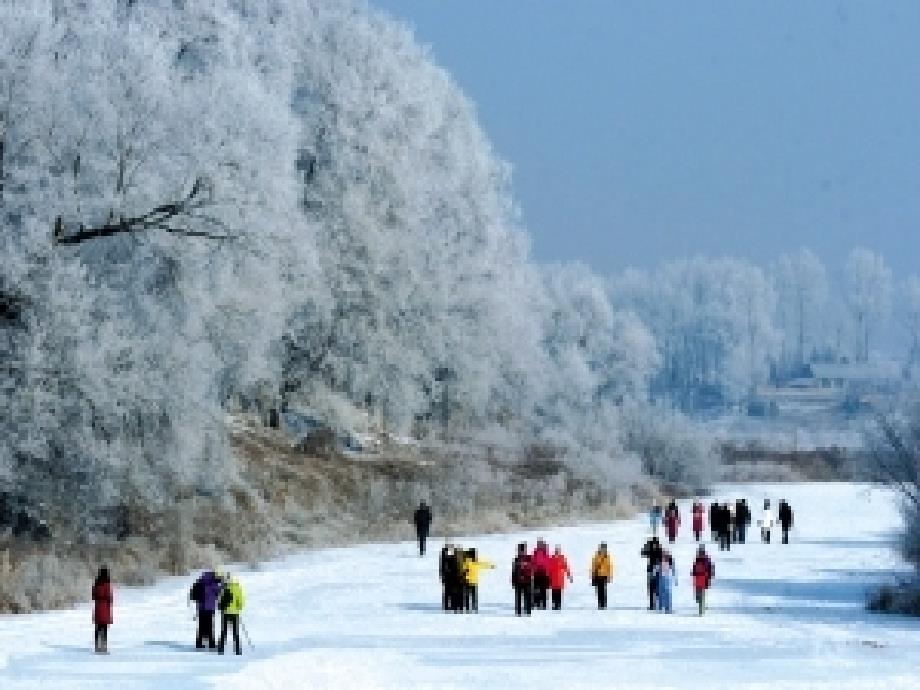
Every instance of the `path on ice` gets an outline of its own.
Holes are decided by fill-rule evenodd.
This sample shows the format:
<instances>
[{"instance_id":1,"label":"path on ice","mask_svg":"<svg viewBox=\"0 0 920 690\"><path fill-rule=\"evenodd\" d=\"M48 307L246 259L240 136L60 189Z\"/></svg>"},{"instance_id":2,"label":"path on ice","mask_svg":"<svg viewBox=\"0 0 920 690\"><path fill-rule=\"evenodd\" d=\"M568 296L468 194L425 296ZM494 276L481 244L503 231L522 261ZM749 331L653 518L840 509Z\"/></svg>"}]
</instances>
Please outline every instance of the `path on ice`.
<instances>
[{"instance_id":1,"label":"path on ice","mask_svg":"<svg viewBox=\"0 0 920 690\"><path fill-rule=\"evenodd\" d=\"M5 690L28 688L284 688L463 687L468 688L681 687L920 688L920 620L871 614L863 609L867 590L891 579L891 570L904 569L891 547L899 520L891 493L855 484L722 487L717 496L746 496L755 510L764 496L789 498L797 515L792 545L749 543L723 555L711 547L717 574L706 617L695 615L688 573L695 546L688 531L689 502L680 504L686 520L675 549L678 573L673 616L646 611L644 563L637 554L648 532L646 519L543 530L540 534L494 535L463 540L500 566L483 574L479 616L457 616L440 612L436 546L421 560L411 544L373 545L317 551L268 564L258 571L239 573L249 599L244 618L256 648L239 658L194 651L194 625L186 601L190 578L171 578L152 588L116 591L116 623L110 632L110 657L92 655L89 607L40 615L0 617L0 686ZM535 612L532 619L513 617L509 570L515 542L540 536L562 544L577 575L561 612ZM609 611L597 612L586 572L594 547L606 539L614 556L616 569Z\"/></svg>"}]
</instances>

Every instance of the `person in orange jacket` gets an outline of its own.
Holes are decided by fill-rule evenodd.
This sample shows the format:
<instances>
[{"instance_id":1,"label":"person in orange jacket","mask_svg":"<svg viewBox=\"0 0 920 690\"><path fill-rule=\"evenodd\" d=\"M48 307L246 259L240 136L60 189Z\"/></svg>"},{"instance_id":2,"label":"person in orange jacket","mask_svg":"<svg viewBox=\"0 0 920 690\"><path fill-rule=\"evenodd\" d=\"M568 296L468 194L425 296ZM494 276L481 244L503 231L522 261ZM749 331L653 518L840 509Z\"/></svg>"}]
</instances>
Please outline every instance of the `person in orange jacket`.
<instances>
[{"instance_id":1,"label":"person in orange jacket","mask_svg":"<svg viewBox=\"0 0 920 690\"><path fill-rule=\"evenodd\" d=\"M570 583L574 580L566 558L562 553L561 546L557 545L552 556L548 558L548 573L549 575L553 610L561 610L562 604L562 595L566 578Z\"/></svg>"},{"instance_id":2,"label":"person in orange jacket","mask_svg":"<svg viewBox=\"0 0 920 690\"><path fill-rule=\"evenodd\" d=\"M613 573L613 561L607 550L607 544L602 542L592 560L591 567L591 581L596 590L599 610L606 609L607 603L607 585Z\"/></svg>"}]
</instances>

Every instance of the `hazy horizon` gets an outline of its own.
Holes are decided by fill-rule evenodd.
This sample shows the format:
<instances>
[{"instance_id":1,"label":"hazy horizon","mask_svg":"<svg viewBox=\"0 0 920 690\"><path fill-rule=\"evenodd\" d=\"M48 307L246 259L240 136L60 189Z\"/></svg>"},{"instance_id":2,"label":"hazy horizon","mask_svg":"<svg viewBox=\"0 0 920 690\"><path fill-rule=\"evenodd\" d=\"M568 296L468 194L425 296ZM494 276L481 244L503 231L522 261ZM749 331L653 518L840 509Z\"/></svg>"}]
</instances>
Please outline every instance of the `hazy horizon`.
<instances>
[{"instance_id":1,"label":"hazy horizon","mask_svg":"<svg viewBox=\"0 0 920 690\"><path fill-rule=\"evenodd\" d=\"M869 5L844 2L808 4L788 1L766 4L744 2L718 6L588 0L564 4L545 1L470 3L453 0L375 0L372 4L406 21L474 102L495 150L514 167L514 193L539 262L581 260L605 275L629 266L648 268L663 260L699 254L741 256L763 265L804 245L814 250L836 276L852 246L864 246L884 254L899 280L914 272L920 241L920 46L920 5L904 2Z\"/></svg>"}]
</instances>

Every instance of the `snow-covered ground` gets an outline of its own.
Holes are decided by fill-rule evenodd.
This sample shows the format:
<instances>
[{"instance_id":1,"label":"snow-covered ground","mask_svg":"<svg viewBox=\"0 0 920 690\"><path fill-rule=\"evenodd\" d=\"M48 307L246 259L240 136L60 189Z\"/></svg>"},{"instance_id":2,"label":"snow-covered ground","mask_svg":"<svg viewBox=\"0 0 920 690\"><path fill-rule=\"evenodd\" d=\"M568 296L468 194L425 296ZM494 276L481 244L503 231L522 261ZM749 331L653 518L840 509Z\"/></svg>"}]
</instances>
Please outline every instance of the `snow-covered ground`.
<instances>
[{"instance_id":1,"label":"snow-covered ground","mask_svg":"<svg viewBox=\"0 0 920 690\"><path fill-rule=\"evenodd\" d=\"M420 559L411 544L373 545L316 551L265 565L260 571L238 572L249 599L244 619L255 648L238 657L199 652L193 649L194 624L185 600L191 579L167 579L154 588L116 590L116 623L110 631L110 656L92 655L90 608L18 617L0 617L0 688L223 688L231 690L315 688L434 687L481 688L742 688L920 688L920 621L864 611L865 591L892 578L891 571L902 567L890 548L899 517L891 494L859 485L806 485L722 487L720 496L746 496L755 507L764 496L789 498L797 515L792 545L749 543L723 555L711 547L717 573L706 616L696 616L688 574L695 545L684 528L675 550L679 576L674 615L646 611L644 564L637 554L648 532L645 519L546 530L541 533L471 537L462 540L499 564L498 570L483 573L480 615L458 616L441 612L436 543L427 557ZM513 616L509 571L515 542L540 536L562 544L577 574L561 612L539 611L530 619ZM599 540L608 541L617 567L608 611L597 612L587 574L589 559Z\"/></svg>"}]
</instances>

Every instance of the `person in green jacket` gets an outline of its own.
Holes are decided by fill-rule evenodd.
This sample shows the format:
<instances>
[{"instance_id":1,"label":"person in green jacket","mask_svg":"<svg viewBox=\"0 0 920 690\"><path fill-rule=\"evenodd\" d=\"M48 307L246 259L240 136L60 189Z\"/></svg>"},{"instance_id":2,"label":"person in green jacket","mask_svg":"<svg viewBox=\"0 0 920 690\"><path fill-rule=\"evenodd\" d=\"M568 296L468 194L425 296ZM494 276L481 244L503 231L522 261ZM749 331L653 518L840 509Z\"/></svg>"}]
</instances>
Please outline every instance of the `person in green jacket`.
<instances>
[{"instance_id":1,"label":"person in green jacket","mask_svg":"<svg viewBox=\"0 0 920 690\"><path fill-rule=\"evenodd\" d=\"M224 654L228 625L232 628L235 654L242 655L239 632L240 616L245 604L245 599L242 587L236 578L227 572L225 576L224 585L219 604L222 615L221 633L218 644L218 654Z\"/></svg>"}]
</instances>

